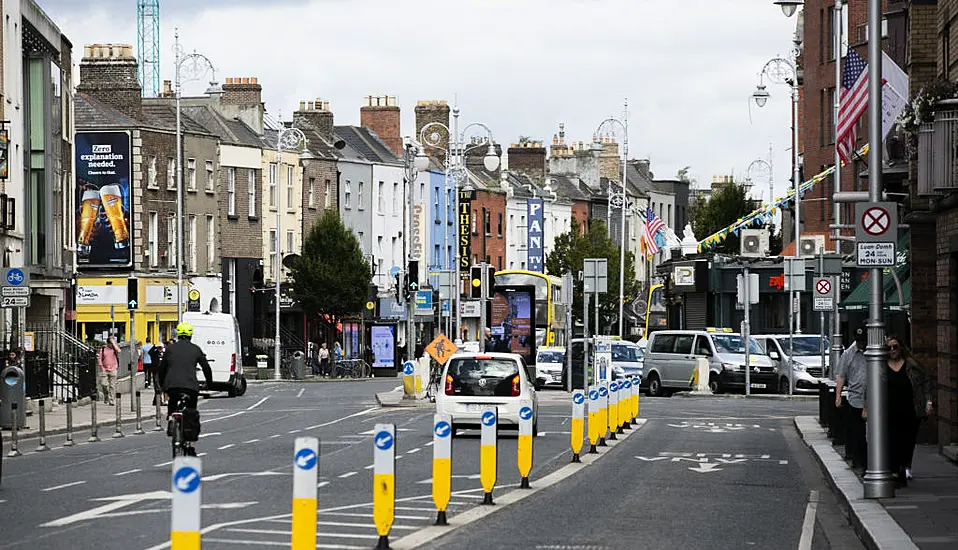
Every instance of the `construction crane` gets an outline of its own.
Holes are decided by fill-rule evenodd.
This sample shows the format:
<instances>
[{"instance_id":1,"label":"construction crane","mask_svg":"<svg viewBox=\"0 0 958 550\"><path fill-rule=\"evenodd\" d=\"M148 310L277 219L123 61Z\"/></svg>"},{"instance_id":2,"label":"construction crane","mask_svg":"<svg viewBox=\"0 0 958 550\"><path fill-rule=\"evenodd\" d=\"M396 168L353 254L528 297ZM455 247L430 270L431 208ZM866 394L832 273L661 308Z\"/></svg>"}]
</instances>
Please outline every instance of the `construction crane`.
<instances>
[{"instance_id":1,"label":"construction crane","mask_svg":"<svg viewBox=\"0 0 958 550\"><path fill-rule=\"evenodd\" d=\"M160 21L159 0L137 0L137 19L138 41L139 75L143 97L156 97L160 91Z\"/></svg>"}]
</instances>

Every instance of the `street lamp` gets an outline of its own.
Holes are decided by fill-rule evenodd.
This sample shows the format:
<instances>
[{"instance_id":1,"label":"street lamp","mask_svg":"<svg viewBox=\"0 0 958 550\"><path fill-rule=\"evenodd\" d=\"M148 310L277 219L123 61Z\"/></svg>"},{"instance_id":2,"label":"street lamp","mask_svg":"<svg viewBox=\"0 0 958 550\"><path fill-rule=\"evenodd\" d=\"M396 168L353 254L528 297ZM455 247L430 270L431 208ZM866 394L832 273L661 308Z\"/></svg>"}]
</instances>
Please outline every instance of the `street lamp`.
<instances>
[{"instance_id":1,"label":"street lamp","mask_svg":"<svg viewBox=\"0 0 958 550\"><path fill-rule=\"evenodd\" d=\"M798 8L804 6L804 0L775 0L773 3L780 6L783 12L786 17L790 17L795 14Z\"/></svg>"},{"instance_id":2,"label":"street lamp","mask_svg":"<svg viewBox=\"0 0 958 550\"><path fill-rule=\"evenodd\" d=\"M491 173L500 167L500 160L495 149L493 135L489 127L480 122L470 123L459 131L459 108L455 106L452 110L453 116L453 129L440 122L432 122L423 126L420 132L420 142L423 146L417 156L416 163L427 166L428 160L424 151L426 147L445 152L445 166L446 190L448 194L448 178L452 176L455 192L455 211L457 219L459 215L459 190L473 190L469 182L465 159L468 151L486 144L482 143L465 147L465 134L473 127L481 128L486 133L488 146L486 154L483 158L483 166ZM456 241L454 292L455 327L457 338L461 330L461 318L460 295L462 287L461 274L461 253L457 237ZM442 135L441 130L445 130L448 140L446 146L442 145ZM448 251L448 223L444 234ZM426 160L419 160L421 156Z\"/></svg>"},{"instance_id":3,"label":"street lamp","mask_svg":"<svg viewBox=\"0 0 958 550\"><path fill-rule=\"evenodd\" d=\"M176 257L177 277L177 323L181 322L183 314L183 213L184 199L182 162L183 150L181 115L181 86L184 79L188 81L197 80L208 72L212 72L215 80L215 69L213 63L205 56L195 52L184 55L179 39L178 28L175 32L174 54L175 64L175 85L176 137L177 159L176 163L177 191L176 203L177 247Z\"/></svg>"},{"instance_id":4,"label":"street lamp","mask_svg":"<svg viewBox=\"0 0 958 550\"><path fill-rule=\"evenodd\" d=\"M280 127L277 131L276 158L276 230L275 241L276 253L274 270L275 284L275 309L274 380L281 380L281 282L282 265L281 238L282 214L281 178L282 174L282 151L287 150L304 150L307 142L306 136L300 129L293 127L284 128L282 122L278 120Z\"/></svg>"},{"instance_id":5,"label":"street lamp","mask_svg":"<svg viewBox=\"0 0 958 550\"><path fill-rule=\"evenodd\" d=\"M621 131L623 136L622 159L622 177L621 181L622 193L620 240L619 292L618 332L620 337L624 337L624 283L625 261L625 247L626 243L625 234L626 212L628 203L626 190L628 151L628 104L626 99L624 106L623 118L621 120L611 117L600 123L596 130L595 135L606 135L602 128L609 128L613 131L617 126ZM611 223L608 228L611 238ZM611 206L611 185L609 190ZM610 209L609 219L611 222L611 207Z\"/></svg>"}]
</instances>

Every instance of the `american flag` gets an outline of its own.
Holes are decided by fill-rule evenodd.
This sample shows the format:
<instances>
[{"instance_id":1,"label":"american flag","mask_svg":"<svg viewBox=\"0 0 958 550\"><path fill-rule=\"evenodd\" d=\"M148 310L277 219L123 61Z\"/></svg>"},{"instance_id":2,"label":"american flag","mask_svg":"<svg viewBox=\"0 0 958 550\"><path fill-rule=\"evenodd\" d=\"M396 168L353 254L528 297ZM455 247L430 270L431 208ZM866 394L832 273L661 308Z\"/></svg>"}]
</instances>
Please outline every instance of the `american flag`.
<instances>
[{"instance_id":1,"label":"american flag","mask_svg":"<svg viewBox=\"0 0 958 550\"><path fill-rule=\"evenodd\" d=\"M664 223L654 212L651 208L647 208L644 238L646 245L646 252L650 257L659 251L659 247L655 241L655 235L665 227Z\"/></svg>"},{"instance_id":2,"label":"american flag","mask_svg":"<svg viewBox=\"0 0 958 550\"><path fill-rule=\"evenodd\" d=\"M836 146L841 159L847 163L851 162L857 136L857 121L868 106L868 63L853 50L849 49L845 61L845 65L842 72L841 88L839 92L839 110L837 124L837 135Z\"/></svg>"}]
</instances>

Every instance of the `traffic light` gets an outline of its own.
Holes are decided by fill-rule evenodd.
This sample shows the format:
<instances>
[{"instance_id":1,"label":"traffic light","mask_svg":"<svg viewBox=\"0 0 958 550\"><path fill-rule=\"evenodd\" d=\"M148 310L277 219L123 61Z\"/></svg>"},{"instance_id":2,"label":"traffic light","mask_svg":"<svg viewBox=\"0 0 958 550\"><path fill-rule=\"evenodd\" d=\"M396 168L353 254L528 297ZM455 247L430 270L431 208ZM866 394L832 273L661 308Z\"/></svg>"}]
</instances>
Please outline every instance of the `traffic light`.
<instances>
[{"instance_id":1,"label":"traffic light","mask_svg":"<svg viewBox=\"0 0 958 550\"><path fill-rule=\"evenodd\" d=\"M482 266L470 266L470 297L474 299L480 299L482 296Z\"/></svg>"},{"instance_id":2,"label":"traffic light","mask_svg":"<svg viewBox=\"0 0 958 550\"><path fill-rule=\"evenodd\" d=\"M139 302L138 297L138 280L133 277L128 278L128 283L127 302L129 310L134 310L138 309Z\"/></svg>"},{"instance_id":3,"label":"traffic light","mask_svg":"<svg viewBox=\"0 0 958 550\"><path fill-rule=\"evenodd\" d=\"M413 294L419 290L419 285L418 276L419 270L418 265L419 261L410 261L408 264L408 268L406 282L409 294Z\"/></svg>"}]
</instances>

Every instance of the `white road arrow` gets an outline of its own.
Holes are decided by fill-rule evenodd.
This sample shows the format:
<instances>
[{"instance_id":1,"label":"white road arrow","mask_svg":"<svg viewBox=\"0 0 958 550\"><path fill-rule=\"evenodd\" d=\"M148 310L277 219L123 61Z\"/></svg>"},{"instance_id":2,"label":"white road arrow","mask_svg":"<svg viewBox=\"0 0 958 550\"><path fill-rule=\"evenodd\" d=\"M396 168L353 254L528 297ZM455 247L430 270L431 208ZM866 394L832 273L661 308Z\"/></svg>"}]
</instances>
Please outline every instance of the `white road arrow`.
<instances>
[{"instance_id":1,"label":"white road arrow","mask_svg":"<svg viewBox=\"0 0 958 550\"><path fill-rule=\"evenodd\" d=\"M722 463L726 464L739 463L745 462L748 460L746 459L732 459L716 458L715 460Z\"/></svg>"},{"instance_id":2,"label":"white road arrow","mask_svg":"<svg viewBox=\"0 0 958 550\"><path fill-rule=\"evenodd\" d=\"M473 474L471 475L452 475L451 477L454 479L464 479L473 480L480 479L480 474ZM433 480L430 478L417 482L417 484L432 484Z\"/></svg>"},{"instance_id":3,"label":"white road arrow","mask_svg":"<svg viewBox=\"0 0 958 550\"><path fill-rule=\"evenodd\" d=\"M722 471L722 468L717 468L718 464L716 463L702 463L695 467L690 467L689 470L701 473L704 473L718 471Z\"/></svg>"},{"instance_id":4,"label":"white road arrow","mask_svg":"<svg viewBox=\"0 0 958 550\"><path fill-rule=\"evenodd\" d=\"M291 475L290 473L265 471L263 472L233 473L226 473L209 475L202 478L202 482L207 482L216 481L227 477L240 476L258 477Z\"/></svg>"},{"instance_id":5,"label":"white road arrow","mask_svg":"<svg viewBox=\"0 0 958 550\"><path fill-rule=\"evenodd\" d=\"M662 460L666 460L670 457L665 456L653 457L636 456L634 457L643 461L650 462L652 462Z\"/></svg>"},{"instance_id":6,"label":"white road arrow","mask_svg":"<svg viewBox=\"0 0 958 550\"><path fill-rule=\"evenodd\" d=\"M93 501L109 501L109 503L75 514L45 523L40 525L40 527L61 527L96 518L100 516L131 505L138 502L149 500L162 500L171 498L171 493L164 491L154 491L145 493L122 495L93 499Z\"/></svg>"}]
</instances>

